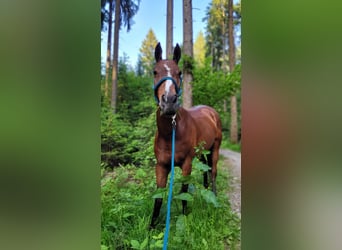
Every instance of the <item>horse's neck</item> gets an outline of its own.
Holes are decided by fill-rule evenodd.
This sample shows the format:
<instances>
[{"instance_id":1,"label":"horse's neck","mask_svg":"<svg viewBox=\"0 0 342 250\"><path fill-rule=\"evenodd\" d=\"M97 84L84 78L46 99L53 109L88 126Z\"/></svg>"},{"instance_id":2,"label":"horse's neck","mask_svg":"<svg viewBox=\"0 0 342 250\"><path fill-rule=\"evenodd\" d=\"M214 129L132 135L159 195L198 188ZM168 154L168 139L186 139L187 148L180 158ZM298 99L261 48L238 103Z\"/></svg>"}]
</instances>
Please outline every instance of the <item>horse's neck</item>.
<instances>
[{"instance_id":1,"label":"horse's neck","mask_svg":"<svg viewBox=\"0 0 342 250\"><path fill-rule=\"evenodd\" d=\"M164 136L169 138L169 137L172 132L172 118L170 117L161 116L160 114L160 110L158 108L157 113L157 122L158 132L160 136ZM176 118L176 124L178 124L186 122L185 116L187 116L187 112L184 108L180 107L177 113ZM183 124L182 124L183 126L185 125Z\"/></svg>"}]
</instances>

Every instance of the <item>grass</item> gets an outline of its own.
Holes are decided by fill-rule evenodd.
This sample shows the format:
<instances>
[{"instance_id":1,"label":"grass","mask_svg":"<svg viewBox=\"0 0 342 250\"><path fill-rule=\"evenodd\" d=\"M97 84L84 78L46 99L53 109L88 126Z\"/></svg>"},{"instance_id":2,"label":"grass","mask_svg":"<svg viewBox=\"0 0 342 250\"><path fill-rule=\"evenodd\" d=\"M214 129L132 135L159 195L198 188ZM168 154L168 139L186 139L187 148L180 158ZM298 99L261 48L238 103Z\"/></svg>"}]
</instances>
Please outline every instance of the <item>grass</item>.
<instances>
[{"instance_id":1,"label":"grass","mask_svg":"<svg viewBox=\"0 0 342 250\"><path fill-rule=\"evenodd\" d=\"M236 152L241 152L241 142L240 142L236 144L231 143L227 137L227 136L224 135L221 143L221 148L228 149L229 149Z\"/></svg>"},{"instance_id":2,"label":"grass","mask_svg":"<svg viewBox=\"0 0 342 250\"><path fill-rule=\"evenodd\" d=\"M154 167L137 167L129 165L116 168L114 172L104 176L101 182L101 201L102 205L101 216L101 250L118 249L162 249L165 226L167 196L167 190L156 192ZM187 215L182 214L181 200L177 199L183 178L180 169L176 168L174 185L168 249L234 249L240 243L240 220L231 210L227 195L229 189L227 171L218 171L217 186L218 194L217 199L212 196L212 192L204 189L202 185L202 172L194 166L191 178L187 178L189 184L188 209ZM161 196L165 197L159 218L159 223L155 230L148 230L154 203L153 196ZM220 170L222 162L221 160L218 166Z\"/></svg>"}]
</instances>

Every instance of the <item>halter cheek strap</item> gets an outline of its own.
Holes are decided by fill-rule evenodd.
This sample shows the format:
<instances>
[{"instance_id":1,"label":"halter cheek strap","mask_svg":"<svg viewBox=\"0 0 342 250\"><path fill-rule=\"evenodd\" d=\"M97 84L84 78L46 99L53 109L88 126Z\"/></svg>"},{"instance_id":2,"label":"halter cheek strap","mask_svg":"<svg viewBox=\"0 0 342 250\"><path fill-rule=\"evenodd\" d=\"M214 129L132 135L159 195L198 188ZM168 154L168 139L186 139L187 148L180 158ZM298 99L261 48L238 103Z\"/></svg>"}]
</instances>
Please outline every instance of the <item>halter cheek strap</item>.
<instances>
[{"instance_id":1,"label":"halter cheek strap","mask_svg":"<svg viewBox=\"0 0 342 250\"><path fill-rule=\"evenodd\" d=\"M167 76L159 80L159 82L155 85L153 87L154 91L154 95L156 103L159 104L159 100L156 94L157 91L160 86L164 81L169 80L173 83L175 87L176 93L178 97L181 96L182 90L181 88L182 84L182 79L180 76L180 87L178 87L176 80L174 78Z\"/></svg>"}]
</instances>

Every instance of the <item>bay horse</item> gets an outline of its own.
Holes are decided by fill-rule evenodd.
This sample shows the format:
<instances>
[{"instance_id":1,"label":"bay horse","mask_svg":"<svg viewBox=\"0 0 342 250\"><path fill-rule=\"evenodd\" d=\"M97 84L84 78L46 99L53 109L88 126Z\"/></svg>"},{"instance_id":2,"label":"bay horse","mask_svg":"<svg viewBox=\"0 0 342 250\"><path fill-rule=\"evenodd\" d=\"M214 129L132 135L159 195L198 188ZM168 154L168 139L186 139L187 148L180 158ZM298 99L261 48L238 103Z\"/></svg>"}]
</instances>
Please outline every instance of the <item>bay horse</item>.
<instances>
[{"instance_id":1,"label":"bay horse","mask_svg":"<svg viewBox=\"0 0 342 250\"><path fill-rule=\"evenodd\" d=\"M166 188L168 175L171 169L171 153L172 119L175 118L176 124L175 156L174 160L175 166L180 166L182 170L182 175L187 176L191 174L192 166L192 161L195 156L195 147L203 144L204 149L211 151L207 158L208 162L206 162L211 168L211 174L212 190L216 195L216 186L217 164L219 156L219 149L222 138L222 125L218 114L213 108L202 105L186 109L180 106L179 101L179 97L181 90L181 72L178 65L181 55L181 51L178 43L174 49L173 60L162 60L162 49L159 42L155 48L155 56L156 64L154 68L154 91L156 102L158 106L156 115L157 129L154 142L154 151L157 162L155 170L157 188ZM149 228L154 228L159 215L162 202L162 198L156 198L151 223ZM204 188L208 188L208 175L206 171L203 175ZM188 188L188 184L182 184L181 192L187 192ZM187 202L182 199L183 213L185 213Z\"/></svg>"}]
</instances>

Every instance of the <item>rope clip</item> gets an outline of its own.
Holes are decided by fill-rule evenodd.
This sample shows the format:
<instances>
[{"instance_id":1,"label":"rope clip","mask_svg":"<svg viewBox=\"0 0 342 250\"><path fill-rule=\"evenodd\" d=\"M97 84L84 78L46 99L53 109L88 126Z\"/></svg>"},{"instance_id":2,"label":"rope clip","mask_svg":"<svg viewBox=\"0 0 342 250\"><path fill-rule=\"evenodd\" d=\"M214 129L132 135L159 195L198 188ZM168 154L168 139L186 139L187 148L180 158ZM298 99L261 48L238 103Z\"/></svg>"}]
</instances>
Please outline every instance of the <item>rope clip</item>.
<instances>
[{"instance_id":1,"label":"rope clip","mask_svg":"<svg viewBox=\"0 0 342 250\"><path fill-rule=\"evenodd\" d=\"M176 117L176 113L173 117L172 115L172 127L175 128L176 126L176 119L175 121Z\"/></svg>"}]
</instances>

